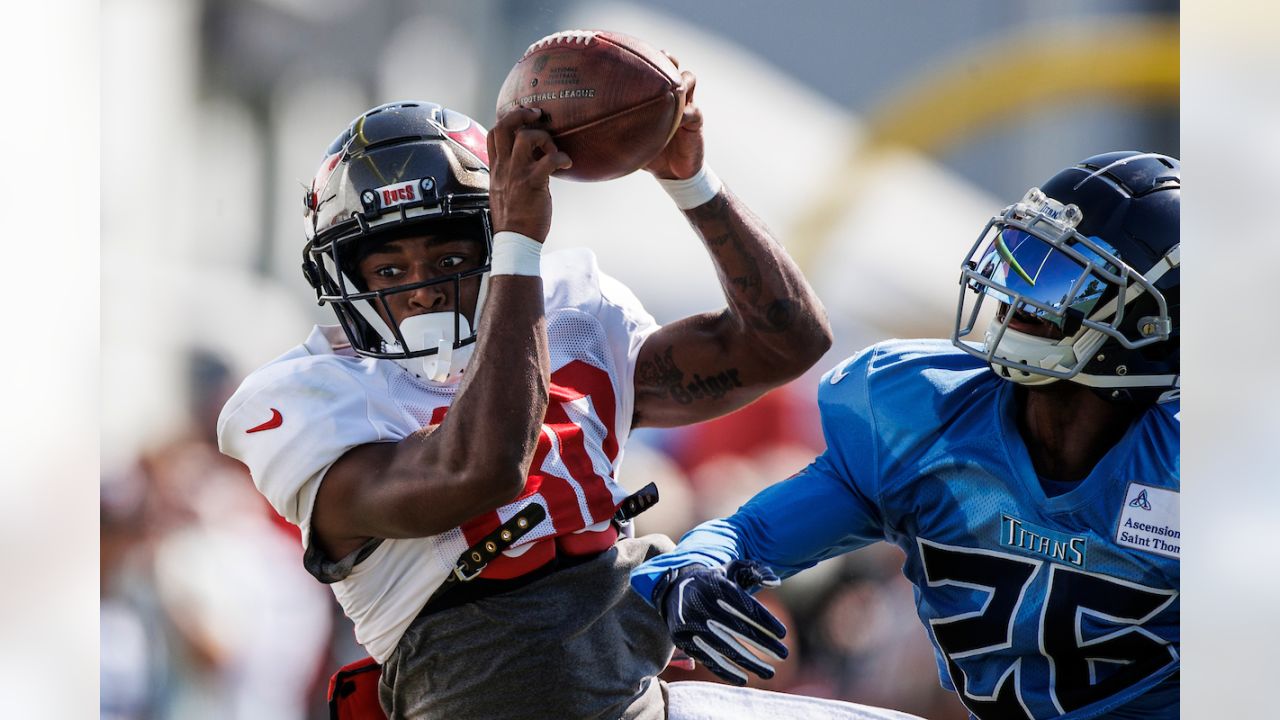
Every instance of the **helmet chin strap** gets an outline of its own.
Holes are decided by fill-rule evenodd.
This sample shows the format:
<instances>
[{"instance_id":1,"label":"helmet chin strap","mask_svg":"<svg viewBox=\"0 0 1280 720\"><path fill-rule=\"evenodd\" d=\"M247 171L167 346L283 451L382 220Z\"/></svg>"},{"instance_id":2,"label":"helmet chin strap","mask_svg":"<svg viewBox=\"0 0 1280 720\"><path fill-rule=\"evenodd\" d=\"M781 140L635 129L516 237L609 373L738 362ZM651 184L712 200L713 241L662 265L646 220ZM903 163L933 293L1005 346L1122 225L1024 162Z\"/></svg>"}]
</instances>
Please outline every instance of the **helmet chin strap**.
<instances>
[{"instance_id":1,"label":"helmet chin strap","mask_svg":"<svg viewBox=\"0 0 1280 720\"><path fill-rule=\"evenodd\" d=\"M1071 347L1061 345L1052 340L1018 331L993 318L986 331L985 343L989 349L994 344L996 348L990 365L997 374L1019 384L1032 386L1049 384L1060 379L1009 367L997 360L1028 365L1034 367L1053 368L1067 364L1068 356L1072 356Z\"/></svg>"},{"instance_id":2,"label":"helmet chin strap","mask_svg":"<svg viewBox=\"0 0 1280 720\"><path fill-rule=\"evenodd\" d=\"M1077 363L1077 358L1091 358L1105 341L1106 335L1090 328L1077 336L1056 340L1025 333L1003 325L999 320L993 319L986 332L985 343L989 349L994 342L996 348L991 367L998 374L1016 383L1032 386L1049 384L1061 378L1030 372L995 361L996 359L1061 372L1069 372Z\"/></svg>"},{"instance_id":3,"label":"helmet chin strap","mask_svg":"<svg viewBox=\"0 0 1280 720\"><path fill-rule=\"evenodd\" d=\"M474 344L455 349L454 323L456 314L452 311L414 315L405 319L399 326L408 348L403 348L393 341L385 343L386 350L393 352L415 352L435 348L436 354L410 358L394 359L398 364L419 377L436 382L458 382L474 349ZM459 314L456 318L460 335L464 338L472 333L466 317Z\"/></svg>"}]
</instances>

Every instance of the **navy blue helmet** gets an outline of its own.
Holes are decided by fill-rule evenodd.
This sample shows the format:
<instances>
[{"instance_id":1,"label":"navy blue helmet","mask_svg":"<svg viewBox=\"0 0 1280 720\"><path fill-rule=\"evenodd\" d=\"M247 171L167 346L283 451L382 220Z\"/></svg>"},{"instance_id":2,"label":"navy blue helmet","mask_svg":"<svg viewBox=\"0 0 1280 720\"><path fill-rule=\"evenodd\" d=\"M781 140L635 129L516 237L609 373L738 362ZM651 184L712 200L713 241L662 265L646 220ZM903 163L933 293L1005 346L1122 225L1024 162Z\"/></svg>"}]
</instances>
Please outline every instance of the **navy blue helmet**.
<instances>
[{"instance_id":1,"label":"navy blue helmet","mask_svg":"<svg viewBox=\"0 0 1280 720\"><path fill-rule=\"evenodd\" d=\"M964 260L953 343L962 350L986 360L999 375L1016 383L1035 386L1066 380L1088 386L1109 400L1147 402L1176 397L1180 384L1179 348L1180 162L1162 154L1121 151L1094 156L1061 171L989 221ZM975 332L986 297L999 303L985 330L981 346L964 340Z\"/></svg>"}]
</instances>

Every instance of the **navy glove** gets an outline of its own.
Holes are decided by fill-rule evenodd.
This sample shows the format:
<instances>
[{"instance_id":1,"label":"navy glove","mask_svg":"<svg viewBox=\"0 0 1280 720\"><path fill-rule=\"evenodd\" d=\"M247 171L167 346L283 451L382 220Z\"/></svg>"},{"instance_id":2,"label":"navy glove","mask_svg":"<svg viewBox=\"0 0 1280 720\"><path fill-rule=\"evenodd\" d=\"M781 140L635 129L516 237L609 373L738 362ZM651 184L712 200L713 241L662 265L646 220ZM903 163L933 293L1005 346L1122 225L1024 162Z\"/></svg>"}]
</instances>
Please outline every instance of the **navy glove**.
<instances>
[{"instance_id":1,"label":"navy glove","mask_svg":"<svg viewBox=\"0 0 1280 720\"><path fill-rule=\"evenodd\" d=\"M748 646L776 662L788 657L788 650L780 640L786 633L786 627L747 592L762 587L776 587L781 581L769 568L753 561L735 560L722 567L710 568L700 565L691 565L669 572L654 588L654 604L667 623L673 637L674 644L690 656L702 662L716 675L736 685L745 685L748 678L744 668L766 679L774 677L773 667L753 655Z\"/></svg>"}]
</instances>

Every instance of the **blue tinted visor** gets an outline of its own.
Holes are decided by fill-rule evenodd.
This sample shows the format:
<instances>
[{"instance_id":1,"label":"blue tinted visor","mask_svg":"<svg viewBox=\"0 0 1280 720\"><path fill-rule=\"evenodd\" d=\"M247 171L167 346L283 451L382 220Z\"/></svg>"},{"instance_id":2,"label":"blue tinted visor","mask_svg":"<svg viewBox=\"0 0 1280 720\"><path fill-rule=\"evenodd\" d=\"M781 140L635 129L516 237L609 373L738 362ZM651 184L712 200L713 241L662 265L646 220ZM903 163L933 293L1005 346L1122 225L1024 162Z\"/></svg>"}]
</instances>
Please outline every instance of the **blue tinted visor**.
<instances>
[{"instance_id":1,"label":"blue tinted visor","mask_svg":"<svg viewBox=\"0 0 1280 720\"><path fill-rule=\"evenodd\" d=\"M972 287L1016 308L1062 327L1068 315L1089 316L1112 284L1098 273L1114 276L1118 269L1094 249L1074 239L1069 239L1062 245L1072 250L1066 250L1025 231L1011 227L997 225L994 237L981 254L975 271L990 283L972 282ZM1102 246L1098 239L1089 239Z\"/></svg>"}]
</instances>

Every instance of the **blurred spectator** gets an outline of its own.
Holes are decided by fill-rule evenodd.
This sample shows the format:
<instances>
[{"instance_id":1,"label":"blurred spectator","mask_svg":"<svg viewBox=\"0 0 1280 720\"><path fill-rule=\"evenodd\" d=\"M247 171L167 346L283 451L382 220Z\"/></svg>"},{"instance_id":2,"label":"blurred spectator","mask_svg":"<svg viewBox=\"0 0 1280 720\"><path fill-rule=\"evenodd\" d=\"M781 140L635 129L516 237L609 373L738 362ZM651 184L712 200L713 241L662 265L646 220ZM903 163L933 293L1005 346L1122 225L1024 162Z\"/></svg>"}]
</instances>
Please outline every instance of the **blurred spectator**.
<instances>
[{"instance_id":1,"label":"blurred spectator","mask_svg":"<svg viewBox=\"0 0 1280 720\"><path fill-rule=\"evenodd\" d=\"M160 622L161 614L149 581L142 519L142 481L138 476L126 474L103 479L100 515L100 705L102 720L135 720L157 716L167 682L165 675L168 664Z\"/></svg>"},{"instance_id":2,"label":"blurred spectator","mask_svg":"<svg viewBox=\"0 0 1280 720\"><path fill-rule=\"evenodd\" d=\"M629 492L635 492L651 481L658 486L660 502L634 520L636 535L661 534L676 538L701 520L696 496L687 476L667 455L641 441L627 444L625 458L618 476L619 483Z\"/></svg>"},{"instance_id":3,"label":"blurred spectator","mask_svg":"<svg viewBox=\"0 0 1280 720\"><path fill-rule=\"evenodd\" d=\"M190 360L189 422L167 442L145 453L126 474L104 478L102 488L102 716L112 718L312 718L326 673L332 632L332 596L305 572L296 531L287 531L254 488L243 467L217 452L213 422L232 385L230 372L216 356L196 351Z\"/></svg>"},{"instance_id":4,"label":"blurred spectator","mask_svg":"<svg viewBox=\"0 0 1280 720\"><path fill-rule=\"evenodd\" d=\"M194 520L159 539L155 551L155 573L158 595L187 652L187 690L174 712L175 717L304 718L308 700L329 643L331 597L302 568L300 546L280 532L263 512L258 497L242 475L222 474L208 466L202 477L205 483L191 497Z\"/></svg>"}]
</instances>

